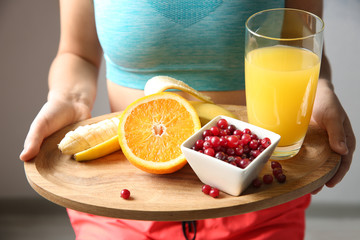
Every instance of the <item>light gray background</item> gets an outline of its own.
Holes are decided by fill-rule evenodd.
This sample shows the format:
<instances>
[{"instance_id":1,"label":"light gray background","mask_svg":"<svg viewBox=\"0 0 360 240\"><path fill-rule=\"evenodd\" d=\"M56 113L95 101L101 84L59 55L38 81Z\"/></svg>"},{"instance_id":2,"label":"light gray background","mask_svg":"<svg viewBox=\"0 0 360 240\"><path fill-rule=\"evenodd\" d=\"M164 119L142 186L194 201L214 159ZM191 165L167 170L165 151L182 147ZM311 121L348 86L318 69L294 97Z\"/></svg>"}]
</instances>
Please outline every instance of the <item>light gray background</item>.
<instances>
[{"instance_id":1,"label":"light gray background","mask_svg":"<svg viewBox=\"0 0 360 240\"><path fill-rule=\"evenodd\" d=\"M0 137L1 141L0 184L0 199L29 198L38 198L39 196L28 184L24 173L23 164L18 157L22 149L23 142L31 122L46 100L47 92L47 76L50 63L56 53L59 35L59 22L58 1L38 0L0 0L0 98L1 114ZM360 63L359 59L360 47L359 41L360 37L360 0L325 0L325 11L324 18L326 25L325 36L326 50L331 62L333 70L333 81L338 95L352 122L358 140L360 136L359 89ZM352 168L343 181L333 189L325 189L313 198L314 203L343 204L360 204L360 192L358 188L360 180L360 172L359 150L355 152ZM104 70L102 69L99 85L99 91L97 100L93 113L93 117L110 112L106 95Z\"/></svg>"}]
</instances>

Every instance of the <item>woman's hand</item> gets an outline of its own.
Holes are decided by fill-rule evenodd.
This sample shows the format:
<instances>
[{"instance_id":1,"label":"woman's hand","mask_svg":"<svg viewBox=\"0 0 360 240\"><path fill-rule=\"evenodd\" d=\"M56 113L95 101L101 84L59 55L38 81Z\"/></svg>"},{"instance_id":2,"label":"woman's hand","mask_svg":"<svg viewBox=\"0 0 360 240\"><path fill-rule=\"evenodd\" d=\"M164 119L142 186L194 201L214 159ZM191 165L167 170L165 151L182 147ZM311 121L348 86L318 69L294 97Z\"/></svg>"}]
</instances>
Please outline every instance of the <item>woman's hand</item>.
<instances>
[{"instance_id":1,"label":"woman's hand","mask_svg":"<svg viewBox=\"0 0 360 240\"><path fill-rule=\"evenodd\" d=\"M24 161L28 161L35 157L39 153L40 147L44 139L50 135L63 127L72 123L80 121L89 118L91 114L91 109L87 105L80 102L69 100L63 100L67 98L65 97L61 98L53 98L46 102L34 120L31 125L24 144L24 149L20 155L20 159Z\"/></svg>"},{"instance_id":2,"label":"woman's hand","mask_svg":"<svg viewBox=\"0 0 360 240\"><path fill-rule=\"evenodd\" d=\"M355 136L349 119L341 104L328 81L319 79L318 87L312 115L312 121L316 122L320 127L326 130L328 134L330 147L336 152L341 155L341 162L338 170L334 176L325 184L328 187L333 187L341 181L350 168L356 144ZM313 192L314 195L319 192L322 188L322 187Z\"/></svg>"}]
</instances>

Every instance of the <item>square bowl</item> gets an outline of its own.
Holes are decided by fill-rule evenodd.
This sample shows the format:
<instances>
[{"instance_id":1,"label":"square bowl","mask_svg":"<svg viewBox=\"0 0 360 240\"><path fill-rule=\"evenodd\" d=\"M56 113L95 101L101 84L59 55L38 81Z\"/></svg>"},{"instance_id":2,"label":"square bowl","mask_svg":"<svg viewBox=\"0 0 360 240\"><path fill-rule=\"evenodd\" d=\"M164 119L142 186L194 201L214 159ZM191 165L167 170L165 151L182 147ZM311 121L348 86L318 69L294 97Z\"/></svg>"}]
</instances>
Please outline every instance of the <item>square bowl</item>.
<instances>
[{"instance_id":1,"label":"square bowl","mask_svg":"<svg viewBox=\"0 0 360 240\"><path fill-rule=\"evenodd\" d=\"M259 174L270 157L274 150L280 140L280 135L270 131L240 120L221 115L214 118L189 138L181 144L181 149L187 161L198 177L203 183L219 189L224 192L234 196L239 196L251 183ZM219 119L226 119L229 125L233 125L238 129L242 130L246 128L250 129L252 133L256 134L260 140L261 139L266 137L271 140L271 144L264 150L253 160L250 163L247 167L243 169L218 159L192 149L196 141L203 138L202 135L203 131L217 125Z\"/></svg>"}]
</instances>

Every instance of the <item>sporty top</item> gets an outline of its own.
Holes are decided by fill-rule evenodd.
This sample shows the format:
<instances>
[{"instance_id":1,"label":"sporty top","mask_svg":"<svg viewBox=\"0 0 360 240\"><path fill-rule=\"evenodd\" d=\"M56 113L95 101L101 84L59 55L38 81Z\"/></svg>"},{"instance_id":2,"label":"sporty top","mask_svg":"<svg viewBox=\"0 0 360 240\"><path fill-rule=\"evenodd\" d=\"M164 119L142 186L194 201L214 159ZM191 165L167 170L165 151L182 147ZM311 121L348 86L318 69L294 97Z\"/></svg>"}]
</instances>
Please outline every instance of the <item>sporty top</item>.
<instances>
[{"instance_id":1,"label":"sporty top","mask_svg":"<svg viewBox=\"0 0 360 240\"><path fill-rule=\"evenodd\" d=\"M138 89L143 89L147 80L156 75L167 75L183 81L198 90L213 91L239 90L244 89L244 54L245 22L249 16L258 11L271 8L284 7L283 0L138 0L94 0L96 26L98 35L104 54L108 79L122 86Z\"/></svg>"}]
</instances>

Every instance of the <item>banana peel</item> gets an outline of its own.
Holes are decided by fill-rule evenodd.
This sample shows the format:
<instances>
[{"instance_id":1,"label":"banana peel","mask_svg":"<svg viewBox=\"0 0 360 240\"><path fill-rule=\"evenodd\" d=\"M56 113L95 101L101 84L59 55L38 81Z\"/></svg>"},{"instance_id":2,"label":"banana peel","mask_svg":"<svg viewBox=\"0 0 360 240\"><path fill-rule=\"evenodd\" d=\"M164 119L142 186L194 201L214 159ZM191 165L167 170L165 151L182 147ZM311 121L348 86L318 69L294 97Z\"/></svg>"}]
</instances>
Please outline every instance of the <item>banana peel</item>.
<instances>
[{"instance_id":1,"label":"banana peel","mask_svg":"<svg viewBox=\"0 0 360 240\"><path fill-rule=\"evenodd\" d=\"M116 151L120 150L120 146L118 138L118 134L108 140L83 151L74 154L74 159L77 161L84 161L96 159L107 155Z\"/></svg>"},{"instance_id":2,"label":"banana peel","mask_svg":"<svg viewBox=\"0 0 360 240\"><path fill-rule=\"evenodd\" d=\"M202 127L206 124L211 120L216 117L220 115L229 116L227 117L237 118L235 115L226 109L218 105L210 103L206 103L197 101L190 101L190 102L195 109L200 119Z\"/></svg>"}]
</instances>

